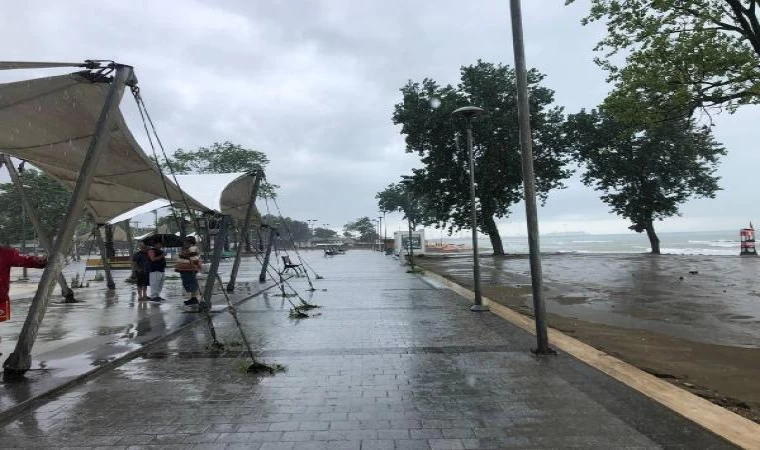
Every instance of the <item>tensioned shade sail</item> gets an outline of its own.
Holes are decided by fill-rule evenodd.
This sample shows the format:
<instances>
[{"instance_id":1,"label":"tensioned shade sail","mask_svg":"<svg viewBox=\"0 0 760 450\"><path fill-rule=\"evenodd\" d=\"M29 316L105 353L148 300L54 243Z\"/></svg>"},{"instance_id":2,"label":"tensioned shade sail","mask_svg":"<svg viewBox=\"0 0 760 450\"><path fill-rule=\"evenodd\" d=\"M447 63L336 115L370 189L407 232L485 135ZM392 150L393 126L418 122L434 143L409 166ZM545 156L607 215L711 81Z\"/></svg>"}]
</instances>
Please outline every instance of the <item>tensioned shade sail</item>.
<instances>
[{"instance_id":1,"label":"tensioned shade sail","mask_svg":"<svg viewBox=\"0 0 760 450\"><path fill-rule=\"evenodd\" d=\"M28 161L72 190L102 109L110 86L108 82L93 82L87 76L87 71L65 75L0 84L0 151ZM180 191L167 176L163 182L158 167L150 160L137 143L125 123L119 110L114 119L109 141L96 167L93 182L84 202L98 223L103 223L120 214L159 198L170 198L175 201L182 201ZM191 206L202 210L204 206L189 195L185 195Z\"/></svg>"},{"instance_id":2,"label":"tensioned shade sail","mask_svg":"<svg viewBox=\"0 0 760 450\"><path fill-rule=\"evenodd\" d=\"M251 199L251 191L255 182L255 175L244 173L226 173L222 174L204 174L176 175L177 183L183 191L204 206L203 211L211 211L241 219L245 217L246 211ZM163 207L169 206L169 201L159 199L140 206L111 219L109 223L114 224ZM254 224L259 223L260 219L258 212L254 204L254 215L253 220ZM179 207L185 207L180 201Z\"/></svg>"}]
</instances>

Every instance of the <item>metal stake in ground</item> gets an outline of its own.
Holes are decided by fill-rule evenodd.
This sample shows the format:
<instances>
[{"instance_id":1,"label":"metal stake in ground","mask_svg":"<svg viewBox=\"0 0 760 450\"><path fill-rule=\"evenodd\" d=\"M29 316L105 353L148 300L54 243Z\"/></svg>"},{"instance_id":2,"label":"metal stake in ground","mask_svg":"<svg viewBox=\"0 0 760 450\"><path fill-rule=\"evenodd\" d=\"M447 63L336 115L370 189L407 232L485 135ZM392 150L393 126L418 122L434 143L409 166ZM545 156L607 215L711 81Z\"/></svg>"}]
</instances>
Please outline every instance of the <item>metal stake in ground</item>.
<instances>
[{"instance_id":1,"label":"metal stake in ground","mask_svg":"<svg viewBox=\"0 0 760 450\"><path fill-rule=\"evenodd\" d=\"M542 285L542 271L539 240L539 234L535 193L535 179L533 167L532 141L530 123L530 112L527 75L522 23L521 4L520 0L511 0L510 4L513 38L513 48L517 83L518 105L518 114L522 160L522 166L529 245L533 300L537 341L536 354L555 354L553 350L549 348L545 308Z\"/></svg>"},{"instance_id":2,"label":"metal stake in ground","mask_svg":"<svg viewBox=\"0 0 760 450\"><path fill-rule=\"evenodd\" d=\"M0 162L0 166L5 165L18 193L25 210L28 215L33 227L44 250L50 254L52 246L52 240L46 229L45 231L36 210L32 206L26 193L18 173L13 165L10 156L3 154ZM75 303L76 301L73 292L69 287L64 275L60 273L57 278L59 284L61 288L61 293L64 298L64 303Z\"/></svg>"},{"instance_id":3,"label":"metal stake in ground","mask_svg":"<svg viewBox=\"0 0 760 450\"><path fill-rule=\"evenodd\" d=\"M475 181L474 164L474 156L472 130L472 119L485 113L484 109L473 106L469 106L457 109L451 114L458 115L462 115L466 121L469 165L471 215L472 244L473 248L473 270L474 292L475 296L474 303L469 310L474 311L487 311L490 309L482 303L482 298L480 276L479 254L477 236L477 211Z\"/></svg>"},{"instance_id":4,"label":"metal stake in ground","mask_svg":"<svg viewBox=\"0 0 760 450\"><path fill-rule=\"evenodd\" d=\"M59 228L59 233L53 244L47 265L43 272L37 291L33 299L25 322L15 348L3 365L5 379L19 379L31 366L31 351L51 297L53 287L62 269L65 252L73 237L76 225L81 215L85 199L91 185L100 156L110 137L110 132L125 85L136 83L131 66L117 65L115 74L87 150L65 215Z\"/></svg>"},{"instance_id":5,"label":"metal stake in ground","mask_svg":"<svg viewBox=\"0 0 760 450\"><path fill-rule=\"evenodd\" d=\"M255 373L265 371L269 372L270 374L275 372L275 368L269 366L258 362L255 358L253 350L251 345L238 318L235 308L226 292L222 290L230 313L239 331L241 337L251 359L252 363L247 369L248 372ZM217 272L217 279L220 285L223 286L223 281Z\"/></svg>"},{"instance_id":6,"label":"metal stake in ground","mask_svg":"<svg viewBox=\"0 0 760 450\"><path fill-rule=\"evenodd\" d=\"M258 195L259 186L261 181L261 174L260 172L255 175L255 179L252 188L250 200L247 206L242 232L240 234L238 245L234 262L229 282L227 286L227 291L230 292L234 291L235 287L236 279L239 268L241 262L242 252L245 246L245 242L250 230L255 202Z\"/></svg>"}]
</instances>

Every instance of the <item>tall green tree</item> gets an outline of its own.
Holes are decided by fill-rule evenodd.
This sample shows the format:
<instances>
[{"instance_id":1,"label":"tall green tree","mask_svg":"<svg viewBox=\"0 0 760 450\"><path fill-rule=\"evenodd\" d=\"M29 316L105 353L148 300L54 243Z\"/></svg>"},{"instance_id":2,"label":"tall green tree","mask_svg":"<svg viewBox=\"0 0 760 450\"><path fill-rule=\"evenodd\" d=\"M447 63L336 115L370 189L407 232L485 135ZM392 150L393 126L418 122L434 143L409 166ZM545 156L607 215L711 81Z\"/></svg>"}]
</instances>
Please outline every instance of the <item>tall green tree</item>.
<instances>
[{"instance_id":1,"label":"tall green tree","mask_svg":"<svg viewBox=\"0 0 760 450\"><path fill-rule=\"evenodd\" d=\"M504 250L495 219L508 217L511 206L523 199L515 72L511 67L478 61L475 65L461 67L461 81L456 87L451 85L441 86L432 79L425 79L421 82L410 81L401 90L403 100L394 107L393 122L400 125L406 140L406 151L420 155L423 167L413 171L413 188L425 198L422 222L426 225L447 226L450 232L470 227L470 206L468 160L463 120L451 117L451 112L460 107L470 105L481 106L489 114L473 122L478 223L481 231L489 235L495 254L503 254ZM534 69L528 72L531 114L531 124L533 128L536 187L539 195L543 201L551 189L562 187L562 181L571 175L565 165L567 158L564 148L562 131L563 117L562 108L553 105L555 92L541 85L544 76Z\"/></svg>"},{"instance_id":2,"label":"tall green tree","mask_svg":"<svg viewBox=\"0 0 760 450\"><path fill-rule=\"evenodd\" d=\"M199 146L196 150L190 151L179 149L165 162L178 174L198 173L225 173L254 171L259 170L263 171L269 163L269 160L263 152L245 148L237 144L226 141L222 143L216 142L208 147ZM264 181L259 187L259 197L272 198L278 186Z\"/></svg>"},{"instance_id":3,"label":"tall green tree","mask_svg":"<svg viewBox=\"0 0 760 450\"><path fill-rule=\"evenodd\" d=\"M321 239L328 239L337 236L337 232L333 230L319 227L318 227L313 230L314 237Z\"/></svg>"},{"instance_id":4,"label":"tall green tree","mask_svg":"<svg viewBox=\"0 0 760 450\"><path fill-rule=\"evenodd\" d=\"M649 122L680 119L691 116L695 110L719 108L732 112L743 105L760 103L760 0L591 0L591 9L583 24L600 21L606 22L607 34L594 49L603 53L595 62L609 72L609 81L615 83L615 93L606 100L607 109L616 109L616 115L622 120ZM566 0L567 5L576 0Z\"/></svg>"},{"instance_id":5,"label":"tall green tree","mask_svg":"<svg viewBox=\"0 0 760 450\"><path fill-rule=\"evenodd\" d=\"M437 219L428 215L425 209L427 202L424 197L424 193L418 192L414 188L412 183L405 183L401 182L391 184L375 196L378 201L378 207L381 212L399 212L403 214L403 218L411 223L414 229L425 221L425 217L434 222Z\"/></svg>"},{"instance_id":6,"label":"tall green tree","mask_svg":"<svg viewBox=\"0 0 760 450\"><path fill-rule=\"evenodd\" d=\"M582 175L582 182L602 192L601 199L617 214L631 221L630 229L640 233L645 231L650 241L652 253L660 254L660 242L654 227L654 222L679 214L679 207L690 198L714 198L719 189L718 182L719 178L715 173L720 157L726 154L724 148L713 139L710 128L696 126L693 118L642 126L632 126L629 122L618 120L607 112L583 112L569 116L566 126L569 140L572 144L578 160L585 169Z\"/></svg>"},{"instance_id":7,"label":"tall green tree","mask_svg":"<svg viewBox=\"0 0 760 450\"><path fill-rule=\"evenodd\" d=\"M43 226L50 234L57 232L61 218L65 215L70 197L70 192L52 178L39 171L28 167L19 174L25 189L26 195L39 216ZM4 245L19 243L24 235L27 240L34 239L34 230L30 221L26 219L25 233L22 233L22 204L13 182L0 184L0 240Z\"/></svg>"},{"instance_id":8,"label":"tall green tree","mask_svg":"<svg viewBox=\"0 0 760 450\"><path fill-rule=\"evenodd\" d=\"M287 242L305 242L309 240L311 236L310 228L307 222L301 221L287 217L281 217L267 214L262 217L262 223L272 225L277 228L281 238Z\"/></svg>"},{"instance_id":9,"label":"tall green tree","mask_svg":"<svg viewBox=\"0 0 760 450\"><path fill-rule=\"evenodd\" d=\"M379 238L375 223L370 218L365 216L348 223L344 227L346 237L357 236L359 241L365 243L369 243L373 242Z\"/></svg>"}]
</instances>

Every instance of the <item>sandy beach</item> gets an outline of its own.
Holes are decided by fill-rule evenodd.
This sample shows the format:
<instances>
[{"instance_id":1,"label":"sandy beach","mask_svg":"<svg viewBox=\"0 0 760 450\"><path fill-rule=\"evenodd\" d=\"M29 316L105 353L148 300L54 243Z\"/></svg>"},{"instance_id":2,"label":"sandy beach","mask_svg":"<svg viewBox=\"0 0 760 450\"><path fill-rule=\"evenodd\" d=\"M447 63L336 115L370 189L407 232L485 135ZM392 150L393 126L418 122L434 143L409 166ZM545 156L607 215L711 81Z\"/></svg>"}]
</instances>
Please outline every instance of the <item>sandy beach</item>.
<instances>
[{"instance_id":1,"label":"sandy beach","mask_svg":"<svg viewBox=\"0 0 760 450\"><path fill-rule=\"evenodd\" d=\"M690 256L634 254L545 254L543 260L549 325L636 366L756 421L760 421L760 270L760 259L723 256ZM524 314L532 315L532 299L527 255L498 257L488 256L482 258L482 281L484 295ZM466 255L427 256L419 261L425 268L471 288L472 282L472 258Z\"/></svg>"}]
</instances>

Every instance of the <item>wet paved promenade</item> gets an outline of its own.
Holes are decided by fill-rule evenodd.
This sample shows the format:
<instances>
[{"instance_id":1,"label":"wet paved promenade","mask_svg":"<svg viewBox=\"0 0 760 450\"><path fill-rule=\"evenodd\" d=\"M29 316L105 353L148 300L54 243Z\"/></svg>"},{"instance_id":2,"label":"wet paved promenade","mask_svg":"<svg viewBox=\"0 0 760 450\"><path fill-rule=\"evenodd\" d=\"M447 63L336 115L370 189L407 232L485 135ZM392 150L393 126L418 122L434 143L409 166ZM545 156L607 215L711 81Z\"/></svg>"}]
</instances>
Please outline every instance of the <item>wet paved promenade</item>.
<instances>
[{"instance_id":1,"label":"wet paved promenade","mask_svg":"<svg viewBox=\"0 0 760 450\"><path fill-rule=\"evenodd\" d=\"M289 302L272 291L243 303L237 311L263 361L285 365L286 372L262 378L245 374L238 338L228 313L215 316L218 334L228 350L214 355L207 347L210 341L206 327L200 324L186 330L177 337L150 349L150 353L101 375L0 426L0 447L54 447L100 446L130 448L359 449L590 448L730 448L722 440L597 371L565 355L539 360L529 354L534 338L490 313L471 313L465 300L448 290L439 289L404 271L395 260L377 253L354 251L329 259L307 252L310 261L326 279L315 281L317 292L305 293L306 279L293 282L306 300L322 305L311 319L295 320L288 318Z\"/></svg>"}]
</instances>

